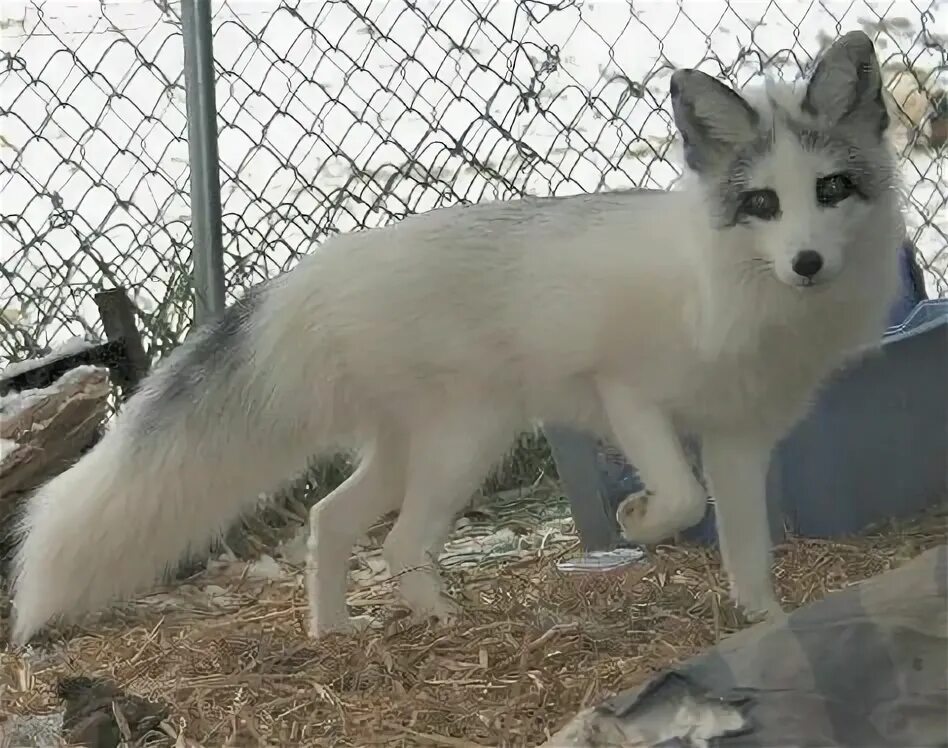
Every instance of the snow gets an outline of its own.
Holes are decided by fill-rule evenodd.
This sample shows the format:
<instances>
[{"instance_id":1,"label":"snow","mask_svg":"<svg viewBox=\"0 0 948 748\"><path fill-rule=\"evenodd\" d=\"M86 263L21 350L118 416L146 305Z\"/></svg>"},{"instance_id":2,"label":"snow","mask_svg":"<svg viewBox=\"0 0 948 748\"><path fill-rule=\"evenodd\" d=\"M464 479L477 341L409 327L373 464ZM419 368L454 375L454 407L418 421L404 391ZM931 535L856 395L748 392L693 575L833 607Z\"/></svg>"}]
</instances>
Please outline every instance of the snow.
<instances>
[{"instance_id":1,"label":"snow","mask_svg":"<svg viewBox=\"0 0 948 748\"><path fill-rule=\"evenodd\" d=\"M17 392L11 392L0 397L0 415L10 417L13 413L17 412L23 408L23 393Z\"/></svg>"},{"instance_id":2,"label":"snow","mask_svg":"<svg viewBox=\"0 0 948 748\"><path fill-rule=\"evenodd\" d=\"M740 85L758 76L760 57L741 51L761 48L781 75L797 75L795 59L807 63L836 29L866 28L883 32L877 43L884 64L907 60L932 70L932 88L946 87L935 30L948 28L946 4L931 5L925 31L912 0L894 0L881 9L873 2L688 3L596 1L574 4L468 3L446 0L395 1L303 2L290 14L274 0L213 1L216 58L221 68L239 73L218 78L219 142L228 278L233 287L245 287L287 268L329 233L390 222L399 216L460 200L493 200L517 193L564 194L631 186L668 187L678 176L667 102L668 75L673 66L698 66L715 74L724 69ZM0 281L0 308L16 301L12 324L39 328L55 342L99 323L88 287L100 282L105 267L131 288L138 303L155 309L181 281L168 259L187 264L190 214L182 49L179 33L153 0L42 3L42 24L35 5L11 0L3 4L3 50L24 61L24 70L0 76L0 92L16 116L6 118L0 152L4 213L17 217L17 230L0 226L0 264L11 270ZM948 272L947 165L927 151L913 150L903 161L910 231L926 260ZM39 290L76 313L77 319L45 327L29 297ZM71 226L55 228L60 207L77 211ZM38 228L46 232L32 250L20 249ZM71 258L62 271L49 253Z\"/></svg>"},{"instance_id":3,"label":"snow","mask_svg":"<svg viewBox=\"0 0 948 748\"><path fill-rule=\"evenodd\" d=\"M19 392L12 392L0 397L0 416L11 417L16 413L33 404L36 399L50 396L75 379L81 379L95 371L108 371L102 367L87 365L83 365L72 368L48 387L24 390Z\"/></svg>"},{"instance_id":4,"label":"snow","mask_svg":"<svg viewBox=\"0 0 948 748\"><path fill-rule=\"evenodd\" d=\"M28 359L10 364L0 371L0 378L6 379L27 371L35 369L65 357L76 354L95 346L96 344L80 337L75 337L65 341L49 353L43 356Z\"/></svg>"},{"instance_id":5,"label":"snow","mask_svg":"<svg viewBox=\"0 0 948 748\"><path fill-rule=\"evenodd\" d=\"M19 444L14 441L0 438L0 464L9 455L11 454L19 448Z\"/></svg>"}]
</instances>

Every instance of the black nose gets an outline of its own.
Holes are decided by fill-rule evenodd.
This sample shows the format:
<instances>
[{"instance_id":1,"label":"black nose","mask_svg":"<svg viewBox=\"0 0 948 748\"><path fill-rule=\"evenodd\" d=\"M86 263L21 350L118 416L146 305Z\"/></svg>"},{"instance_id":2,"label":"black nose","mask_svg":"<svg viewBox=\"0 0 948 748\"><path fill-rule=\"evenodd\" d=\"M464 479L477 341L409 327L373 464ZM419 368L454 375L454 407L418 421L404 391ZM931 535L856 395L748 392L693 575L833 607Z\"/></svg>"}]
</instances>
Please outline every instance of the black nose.
<instances>
[{"instance_id":1,"label":"black nose","mask_svg":"<svg viewBox=\"0 0 948 748\"><path fill-rule=\"evenodd\" d=\"M819 272L823 265L823 258L819 252L812 250L804 250L797 253L793 259L792 264L792 268L795 273L805 278L811 279Z\"/></svg>"}]
</instances>

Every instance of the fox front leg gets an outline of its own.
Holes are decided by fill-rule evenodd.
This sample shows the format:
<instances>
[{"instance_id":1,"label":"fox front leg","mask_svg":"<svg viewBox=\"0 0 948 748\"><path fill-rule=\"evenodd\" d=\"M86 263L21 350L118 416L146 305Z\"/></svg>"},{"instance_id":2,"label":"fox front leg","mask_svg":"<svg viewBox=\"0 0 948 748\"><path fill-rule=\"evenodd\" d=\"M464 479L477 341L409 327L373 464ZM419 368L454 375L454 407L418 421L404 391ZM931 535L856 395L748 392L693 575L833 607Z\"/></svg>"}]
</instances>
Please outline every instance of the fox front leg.
<instances>
[{"instance_id":1,"label":"fox front leg","mask_svg":"<svg viewBox=\"0 0 948 748\"><path fill-rule=\"evenodd\" d=\"M771 572L772 562L772 545L766 497L766 481L774 440L762 434L707 434L702 441L702 455L715 500L717 531L723 566L729 578L731 595L752 620L778 615L783 612L775 593Z\"/></svg>"},{"instance_id":2,"label":"fox front leg","mask_svg":"<svg viewBox=\"0 0 948 748\"><path fill-rule=\"evenodd\" d=\"M603 381L598 383L599 392L611 429L619 447L636 467L647 489L625 499L617 510L617 518L624 536L632 542L647 545L658 543L700 522L705 513L707 500L705 491L693 474L671 419L658 407L644 400L629 387L621 383Z\"/></svg>"}]
</instances>

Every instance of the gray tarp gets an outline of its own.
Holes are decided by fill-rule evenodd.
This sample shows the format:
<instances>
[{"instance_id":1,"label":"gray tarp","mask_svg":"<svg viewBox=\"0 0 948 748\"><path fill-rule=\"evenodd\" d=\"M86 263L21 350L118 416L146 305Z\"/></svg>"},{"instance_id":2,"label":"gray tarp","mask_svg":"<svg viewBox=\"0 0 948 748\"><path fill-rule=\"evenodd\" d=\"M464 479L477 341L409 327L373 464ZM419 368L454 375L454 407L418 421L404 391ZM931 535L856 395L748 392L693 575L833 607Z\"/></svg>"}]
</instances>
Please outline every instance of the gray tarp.
<instances>
[{"instance_id":1,"label":"gray tarp","mask_svg":"<svg viewBox=\"0 0 948 748\"><path fill-rule=\"evenodd\" d=\"M942 544L901 567L810 604L777 621L763 623L733 635L709 651L635 689L580 714L544 746L624 746L634 748L757 748L772 747L945 748L948 744L948 547Z\"/></svg>"}]
</instances>

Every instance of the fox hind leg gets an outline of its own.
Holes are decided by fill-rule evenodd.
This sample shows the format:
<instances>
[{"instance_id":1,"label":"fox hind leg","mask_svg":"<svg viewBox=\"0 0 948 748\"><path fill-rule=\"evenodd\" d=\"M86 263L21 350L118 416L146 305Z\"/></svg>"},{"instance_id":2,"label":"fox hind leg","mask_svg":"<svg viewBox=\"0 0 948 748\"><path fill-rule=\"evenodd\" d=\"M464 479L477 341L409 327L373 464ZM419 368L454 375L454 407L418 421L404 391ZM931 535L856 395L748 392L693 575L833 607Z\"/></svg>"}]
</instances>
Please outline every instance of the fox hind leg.
<instances>
[{"instance_id":1,"label":"fox hind leg","mask_svg":"<svg viewBox=\"0 0 948 748\"><path fill-rule=\"evenodd\" d=\"M515 425L502 415L504 411L476 402L454 405L414 431L411 437L405 499L398 518L384 544L383 552L391 574L396 578L400 596L416 617L434 617L447 623L458 615L459 607L443 592L443 582L434 563L442 550L456 517L479 486L490 468L502 455L511 440Z\"/></svg>"},{"instance_id":2,"label":"fox hind leg","mask_svg":"<svg viewBox=\"0 0 948 748\"><path fill-rule=\"evenodd\" d=\"M333 632L352 632L359 622L349 618L346 607L346 597L350 554L355 542L379 517L399 507L404 496L404 475L406 451L397 437L389 435L377 439L366 451L355 472L330 494L315 504L310 511L310 531L307 546L307 593L310 612L310 635L316 639Z\"/></svg>"}]
</instances>

